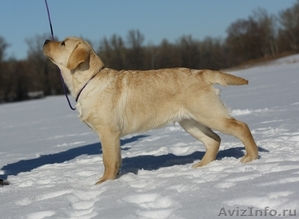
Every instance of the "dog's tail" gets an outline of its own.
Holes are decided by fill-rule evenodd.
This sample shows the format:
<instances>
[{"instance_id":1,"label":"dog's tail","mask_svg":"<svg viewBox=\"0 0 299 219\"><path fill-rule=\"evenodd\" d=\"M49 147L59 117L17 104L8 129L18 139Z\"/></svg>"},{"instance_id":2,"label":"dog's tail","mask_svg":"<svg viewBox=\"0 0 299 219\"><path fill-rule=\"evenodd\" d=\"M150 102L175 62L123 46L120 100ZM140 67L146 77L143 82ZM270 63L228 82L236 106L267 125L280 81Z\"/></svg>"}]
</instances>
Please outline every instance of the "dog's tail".
<instances>
[{"instance_id":1,"label":"dog's tail","mask_svg":"<svg viewBox=\"0 0 299 219\"><path fill-rule=\"evenodd\" d=\"M212 84L219 84L224 86L231 85L244 85L248 84L248 80L245 79L240 77L218 71L208 70L204 70L201 72L204 80Z\"/></svg>"}]
</instances>

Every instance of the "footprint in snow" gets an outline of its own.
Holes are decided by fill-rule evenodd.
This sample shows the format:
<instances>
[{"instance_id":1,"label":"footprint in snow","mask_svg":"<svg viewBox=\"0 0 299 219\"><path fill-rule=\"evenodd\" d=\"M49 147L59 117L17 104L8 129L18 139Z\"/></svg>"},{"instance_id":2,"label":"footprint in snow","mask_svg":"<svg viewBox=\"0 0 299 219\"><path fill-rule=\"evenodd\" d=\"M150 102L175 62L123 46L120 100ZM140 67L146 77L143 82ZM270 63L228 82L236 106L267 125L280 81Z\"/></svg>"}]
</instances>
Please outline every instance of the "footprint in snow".
<instances>
[{"instance_id":1,"label":"footprint in snow","mask_svg":"<svg viewBox=\"0 0 299 219\"><path fill-rule=\"evenodd\" d=\"M84 218L88 219L93 218L98 218L97 216L98 214L94 206L97 201L98 201L101 194L106 191L107 187L100 187L102 188L98 188L95 190L81 190L77 189L72 192L65 197L69 201L71 209L66 209L68 210L64 213L69 216L66 218Z\"/></svg>"},{"instance_id":2,"label":"footprint in snow","mask_svg":"<svg viewBox=\"0 0 299 219\"><path fill-rule=\"evenodd\" d=\"M28 205L32 203L46 200L51 199L62 196L64 195L72 192L72 190L60 190L62 191L51 192L46 194L38 195L32 197L28 197L17 201L16 202L17 205L24 206Z\"/></svg>"},{"instance_id":3,"label":"footprint in snow","mask_svg":"<svg viewBox=\"0 0 299 219\"><path fill-rule=\"evenodd\" d=\"M128 196L125 200L125 201L138 205L140 208L136 211L136 215L140 218L153 218L165 219L169 217L173 211L175 206L175 204L169 197L163 196L163 197L158 194L154 193L149 193L147 194L139 194Z\"/></svg>"},{"instance_id":4,"label":"footprint in snow","mask_svg":"<svg viewBox=\"0 0 299 219\"><path fill-rule=\"evenodd\" d=\"M224 202L229 206L252 206L261 209L263 209L267 207L274 208L277 210L282 209L280 208L284 206L284 204L289 202L288 196L292 195L294 193L290 191L281 191L279 192L274 192L267 194L248 197L244 197L231 200Z\"/></svg>"},{"instance_id":5,"label":"footprint in snow","mask_svg":"<svg viewBox=\"0 0 299 219\"><path fill-rule=\"evenodd\" d=\"M52 211L41 211L39 212L32 213L28 215L27 214L27 219L41 219L45 218L50 217L56 214L56 212Z\"/></svg>"}]
</instances>

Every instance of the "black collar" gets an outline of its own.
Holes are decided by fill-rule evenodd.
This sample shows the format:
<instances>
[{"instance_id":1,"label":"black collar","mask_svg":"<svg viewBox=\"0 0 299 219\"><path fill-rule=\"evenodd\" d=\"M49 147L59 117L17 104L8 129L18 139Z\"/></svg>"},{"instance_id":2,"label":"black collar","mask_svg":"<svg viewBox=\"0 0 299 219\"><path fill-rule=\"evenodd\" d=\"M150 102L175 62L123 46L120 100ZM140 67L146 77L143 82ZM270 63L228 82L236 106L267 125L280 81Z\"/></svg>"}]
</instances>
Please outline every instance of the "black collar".
<instances>
[{"instance_id":1,"label":"black collar","mask_svg":"<svg viewBox=\"0 0 299 219\"><path fill-rule=\"evenodd\" d=\"M79 91L76 97L75 101L77 102L81 94L84 89L88 84L99 72L105 68L104 66L102 67L101 67L99 71L91 77Z\"/></svg>"}]
</instances>

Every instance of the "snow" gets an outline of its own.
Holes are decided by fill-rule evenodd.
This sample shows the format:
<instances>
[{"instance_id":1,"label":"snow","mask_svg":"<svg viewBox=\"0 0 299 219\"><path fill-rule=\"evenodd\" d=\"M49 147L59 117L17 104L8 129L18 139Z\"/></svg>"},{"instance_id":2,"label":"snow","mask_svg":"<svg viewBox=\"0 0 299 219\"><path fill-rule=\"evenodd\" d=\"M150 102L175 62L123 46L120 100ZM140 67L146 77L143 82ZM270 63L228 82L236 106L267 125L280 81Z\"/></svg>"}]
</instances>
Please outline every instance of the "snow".
<instances>
[{"instance_id":1,"label":"snow","mask_svg":"<svg viewBox=\"0 0 299 219\"><path fill-rule=\"evenodd\" d=\"M220 133L222 143L217 160L204 167L196 169L190 167L201 159L205 151L203 146L189 135L177 124L171 124L164 128L126 137L121 140L123 163L121 175L118 179L95 186L94 184L103 172L101 147L97 136L77 119L77 113L70 111L63 96L53 97L38 100L0 105L0 178L9 180L11 184L0 188L1 203L0 208L1 218L25 218L32 219L55 218L98 218L113 219L117 218L132 219L136 218L151 219L235 218L242 216L257 218L272 218L279 217L296 218L299 214L299 97L299 55L294 55L267 64L236 71L232 73L249 79L249 86L221 88L222 99L230 109L232 115L248 124L259 147L260 159L241 165L240 160L244 153L244 147L237 139Z\"/></svg>"}]
</instances>

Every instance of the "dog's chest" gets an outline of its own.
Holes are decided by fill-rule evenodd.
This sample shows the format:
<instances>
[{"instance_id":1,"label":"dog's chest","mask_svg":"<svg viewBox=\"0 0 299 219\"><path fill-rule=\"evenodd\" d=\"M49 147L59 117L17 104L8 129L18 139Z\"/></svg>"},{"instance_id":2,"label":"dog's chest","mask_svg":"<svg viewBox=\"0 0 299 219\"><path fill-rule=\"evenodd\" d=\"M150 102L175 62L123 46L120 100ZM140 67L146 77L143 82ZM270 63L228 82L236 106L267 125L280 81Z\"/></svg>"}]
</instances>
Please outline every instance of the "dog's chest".
<instances>
[{"instance_id":1,"label":"dog's chest","mask_svg":"<svg viewBox=\"0 0 299 219\"><path fill-rule=\"evenodd\" d=\"M84 123L90 128L94 131L95 131L95 127L93 125L91 121L90 123L88 118L90 118L85 114L87 114L86 111L84 115L84 111L82 105L79 103L77 103L76 108L79 114L78 116L80 120Z\"/></svg>"}]
</instances>

